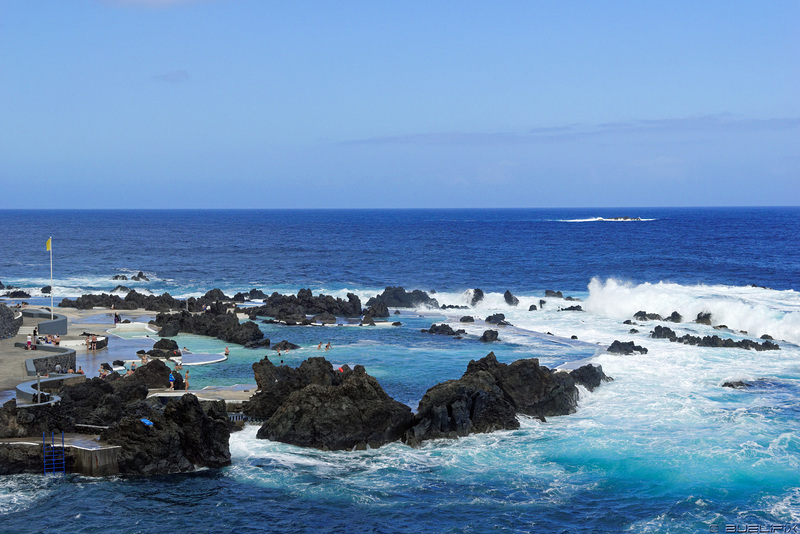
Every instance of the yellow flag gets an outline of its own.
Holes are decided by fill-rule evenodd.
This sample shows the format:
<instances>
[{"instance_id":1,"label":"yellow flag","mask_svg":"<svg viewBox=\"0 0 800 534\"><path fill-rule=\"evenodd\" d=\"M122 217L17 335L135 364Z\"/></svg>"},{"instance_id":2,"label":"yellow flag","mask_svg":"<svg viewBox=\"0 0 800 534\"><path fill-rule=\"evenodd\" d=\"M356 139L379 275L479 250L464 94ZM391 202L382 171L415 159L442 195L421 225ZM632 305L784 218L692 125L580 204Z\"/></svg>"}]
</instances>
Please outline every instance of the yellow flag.
<instances>
[{"instance_id":1,"label":"yellow flag","mask_svg":"<svg viewBox=\"0 0 800 534\"><path fill-rule=\"evenodd\" d=\"M46 243L46 251L51 251L51 242L52 238L49 238Z\"/></svg>"}]
</instances>

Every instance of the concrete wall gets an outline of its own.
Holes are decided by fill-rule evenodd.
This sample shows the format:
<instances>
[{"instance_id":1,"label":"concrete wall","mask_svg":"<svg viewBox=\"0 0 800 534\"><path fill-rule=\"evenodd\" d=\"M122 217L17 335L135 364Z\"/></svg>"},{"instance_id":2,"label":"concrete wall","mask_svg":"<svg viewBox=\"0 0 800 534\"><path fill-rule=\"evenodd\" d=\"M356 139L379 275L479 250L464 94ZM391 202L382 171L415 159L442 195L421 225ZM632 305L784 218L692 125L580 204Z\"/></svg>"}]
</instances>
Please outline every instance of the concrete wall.
<instances>
[{"instance_id":1,"label":"concrete wall","mask_svg":"<svg viewBox=\"0 0 800 534\"><path fill-rule=\"evenodd\" d=\"M95 477L116 475L119 471L118 466L118 455L121 447L117 446L107 447L100 449L86 449L75 446L70 447L72 455L74 458L74 465L72 471L87 476L95 476Z\"/></svg>"},{"instance_id":2,"label":"concrete wall","mask_svg":"<svg viewBox=\"0 0 800 534\"><path fill-rule=\"evenodd\" d=\"M36 376L37 373L41 375L55 373L55 365L60 364L64 373L69 369L76 369L76 354L75 350L68 348L50 345L38 344L36 351L31 351L31 354L42 354L27 359L25 363L26 367L26 371L29 376ZM18 342L13 345L22 348L26 347L25 343Z\"/></svg>"},{"instance_id":3,"label":"concrete wall","mask_svg":"<svg viewBox=\"0 0 800 534\"><path fill-rule=\"evenodd\" d=\"M67 316L60 314L53 314L53 318L51 321L51 314L49 311L41 310L27 310L23 310L22 312L25 317L28 317L40 319L46 319L38 323L38 333L41 335L51 334L52 335L67 335L68 329Z\"/></svg>"}]
</instances>

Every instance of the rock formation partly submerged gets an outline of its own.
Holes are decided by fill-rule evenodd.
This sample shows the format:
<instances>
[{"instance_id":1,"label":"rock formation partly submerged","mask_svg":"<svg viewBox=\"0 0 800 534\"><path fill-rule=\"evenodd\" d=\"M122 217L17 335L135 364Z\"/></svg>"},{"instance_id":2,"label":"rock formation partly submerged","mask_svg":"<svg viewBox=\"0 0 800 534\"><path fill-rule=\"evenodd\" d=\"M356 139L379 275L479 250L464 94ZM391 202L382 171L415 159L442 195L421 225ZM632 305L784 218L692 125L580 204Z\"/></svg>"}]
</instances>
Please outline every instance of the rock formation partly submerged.
<instances>
[{"instance_id":1,"label":"rock formation partly submerged","mask_svg":"<svg viewBox=\"0 0 800 534\"><path fill-rule=\"evenodd\" d=\"M538 359L519 360L509 365L497 362L494 352L479 360L470 362L461 379L446 381L430 388L420 402L417 414L412 415L410 408L388 397L375 378L367 374L361 365L351 369L345 366L337 370L324 358L309 358L297 368L275 365L266 358L252 365L260 390L243 409L247 415L265 420L256 437L302 446L324 449L345 449L375 447L401 439L413 447L429 439L450 438L497 430L518 428L518 414L542 418L574 413L579 395L577 385L584 385L590 391L608 379L599 366L587 365L571 372L551 370L539 364Z\"/></svg>"}]
</instances>

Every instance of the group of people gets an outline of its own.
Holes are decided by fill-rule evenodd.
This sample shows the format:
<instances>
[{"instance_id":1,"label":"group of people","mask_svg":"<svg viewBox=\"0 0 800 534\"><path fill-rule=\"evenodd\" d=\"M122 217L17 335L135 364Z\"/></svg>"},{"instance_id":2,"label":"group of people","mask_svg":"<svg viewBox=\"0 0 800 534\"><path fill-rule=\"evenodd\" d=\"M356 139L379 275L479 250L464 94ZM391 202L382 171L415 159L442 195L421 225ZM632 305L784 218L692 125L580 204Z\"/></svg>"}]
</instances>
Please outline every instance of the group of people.
<instances>
[{"instance_id":1,"label":"group of people","mask_svg":"<svg viewBox=\"0 0 800 534\"><path fill-rule=\"evenodd\" d=\"M169 390L175 390L175 386L176 376L180 376L179 369L183 370L181 365L176 365L173 371L170 372L169 377ZM187 370L183 379L183 389L188 392L189 389L189 370Z\"/></svg>"},{"instance_id":2,"label":"group of people","mask_svg":"<svg viewBox=\"0 0 800 534\"><path fill-rule=\"evenodd\" d=\"M331 343L329 342L325 345L325 349L326 351L331 349ZM318 345L317 349L320 350L322 349L322 343L321 341Z\"/></svg>"},{"instance_id":3,"label":"group of people","mask_svg":"<svg viewBox=\"0 0 800 534\"><path fill-rule=\"evenodd\" d=\"M58 334L54 335L50 334L43 336L38 336L38 327L34 327L32 334L28 334L27 339L26 350L36 350L38 344L50 344L59 347L61 338Z\"/></svg>"}]
</instances>

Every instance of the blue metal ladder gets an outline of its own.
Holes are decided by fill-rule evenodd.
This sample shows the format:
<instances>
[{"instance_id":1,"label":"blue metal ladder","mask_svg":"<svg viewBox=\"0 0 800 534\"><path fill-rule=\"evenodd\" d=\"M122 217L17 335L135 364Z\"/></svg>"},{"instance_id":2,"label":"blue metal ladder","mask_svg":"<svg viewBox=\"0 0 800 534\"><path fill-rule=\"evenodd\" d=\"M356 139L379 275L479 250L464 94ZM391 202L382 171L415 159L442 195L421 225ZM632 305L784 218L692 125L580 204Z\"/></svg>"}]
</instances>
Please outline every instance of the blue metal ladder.
<instances>
[{"instance_id":1,"label":"blue metal ladder","mask_svg":"<svg viewBox=\"0 0 800 534\"><path fill-rule=\"evenodd\" d=\"M61 445L55 445L54 432L51 432L51 443L47 445L46 438L46 433L43 431L43 458L44 474L52 473L55 474L60 473L64 474L66 472L65 457L64 435L62 430L61 435Z\"/></svg>"}]
</instances>

